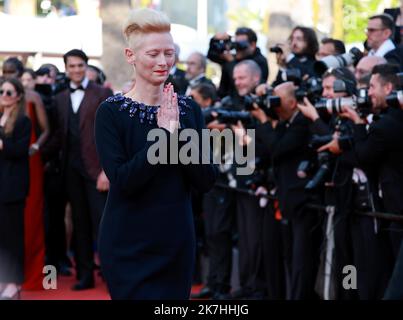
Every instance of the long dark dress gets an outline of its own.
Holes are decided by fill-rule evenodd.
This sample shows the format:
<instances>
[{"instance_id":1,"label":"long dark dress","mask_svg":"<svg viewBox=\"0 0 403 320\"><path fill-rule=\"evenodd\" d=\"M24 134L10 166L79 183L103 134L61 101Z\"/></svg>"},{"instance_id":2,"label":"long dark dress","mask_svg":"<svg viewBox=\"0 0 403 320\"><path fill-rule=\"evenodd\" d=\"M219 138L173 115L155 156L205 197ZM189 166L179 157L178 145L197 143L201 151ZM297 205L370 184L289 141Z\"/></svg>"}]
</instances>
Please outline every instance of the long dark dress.
<instances>
[{"instance_id":1,"label":"long dark dress","mask_svg":"<svg viewBox=\"0 0 403 320\"><path fill-rule=\"evenodd\" d=\"M95 130L97 150L103 167L111 183L108 198L100 228L99 249L102 271L107 283L112 299L189 299L194 266L195 242L191 200L191 187L205 193L214 185L217 169L212 165L169 165L163 164L151 165L147 159L148 148L155 143L146 141L149 130L157 128L156 119L157 107L146 106L119 95L110 98L100 106L97 113ZM199 108L191 99L179 98L181 128L196 128L200 133L204 122ZM169 139L171 135L165 129L161 129Z\"/></svg>"},{"instance_id":2,"label":"long dark dress","mask_svg":"<svg viewBox=\"0 0 403 320\"><path fill-rule=\"evenodd\" d=\"M11 283L22 284L24 279L24 212L25 200L27 196L29 187L29 165L28 154L31 130L31 122L25 115L16 120L15 126L13 132L10 136L5 136L3 127L0 127L0 137L3 141L3 148L0 152L0 283Z\"/></svg>"}]
</instances>

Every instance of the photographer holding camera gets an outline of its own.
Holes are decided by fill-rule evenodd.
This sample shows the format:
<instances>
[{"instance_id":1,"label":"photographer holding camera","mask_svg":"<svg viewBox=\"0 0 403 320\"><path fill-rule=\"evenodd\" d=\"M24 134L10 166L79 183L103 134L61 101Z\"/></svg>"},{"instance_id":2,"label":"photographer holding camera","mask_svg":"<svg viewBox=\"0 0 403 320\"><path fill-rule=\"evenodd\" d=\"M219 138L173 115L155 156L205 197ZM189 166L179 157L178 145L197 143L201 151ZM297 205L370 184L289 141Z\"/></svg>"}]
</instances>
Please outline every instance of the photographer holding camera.
<instances>
[{"instance_id":1,"label":"photographer holding camera","mask_svg":"<svg viewBox=\"0 0 403 320\"><path fill-rule=\"evenodd\" d=\"M386 98L398 84L397 67L389 64L374 66L370 82L369 95L371 99L374 116L374 120L367 131L367 122L351 107L344 106L342 116L354 121L353 152L360 167L365 169L373 189L373 198L378 209L394 214L401 214L403 210L403 148L401 142L403 138L403 112L399 108L389 107ZM356 258L356 265L359 270L364 270L358 280L360 299L378 299L382 297L389 279L392 260L391 253L391 246L396 257L400 246L403 228L401 223L391 222L389 228L389 241L380 223L388 223L372 218L361 217L355 218L359 223L353 223L352 227L358 237L352 241ZM322 149L339 148L337 138ZM381 199L377 199L377 195L381 195ZM363 241L366 245L362 246Z\"/></svg>"},{"instance_id":2,"label":"photographer holding camera","mask_svg":"<svg viewBox=\"0 0 403 320\"><path fill-rule=\"evenodd\" d=\"M349 218L353 204L353 189L352 178L354 166L352 161L339 150L334 150L335 156L326 151L318 154L319 159L324 158L328 159L328 172L316 187L316 191L323 191L323 201L326 207L335 209L326 213L323 226L326 233L324 249L321 255L321 265L317 280L317 292L326 300L343 299L352 299L353 292L344 290L341 285L343 277L343 268L347 265L351 265L353 256L349 228ZM298 105L299 110L311 121L311 130L315 138L311 143L313 147L317 148L332 140L332 135L342 135L348 145L352 131L352 125L351 121L341 118L337 113L327 114L320 116L319 104L313 105L305 98L304 103ZM349 69L345 68L328 69L322 77L323 90L322 95L324 104L328 105L330 101L354 96L356 92L356 84L355 77ZM330 252L331 260L325 258ZM330 286L324 286L327 280ZM327 112L336 111L326 109Z\"/></svg>"},{"instance_id":3,"label":"photographer holding camera","mask_svg":"<svg viewBox=\"0 0 403 320\"><path fill-rule=\"evenodd\" d=\"M311 196L304 189L308 179L300 179L297 175L298 166L303 161L312 159L312 152L307 148L311 137L308 120L298 111L294 83L288 82L275 87L273 95L279 98L280 104L272 107L279 120L268 117L264 110L258 108L251 113L261 122L256 131L256 140L264 141L265 151L271 159L282 218L282 232L287 283L287 299L294 300L311 299L315 297L314 288L316 269L318 262L318 241L315 226L317 222L316 215L305 206L311 201Z\"/></svg>"},{"instance_id":4,"label":"photographer holding camera","mask_svg":"<svg viewBox=\"0 0 403 320\"><path fill-rule=\"evenodd\" d=\"M277 53L277 62L280 68L276 79L273 83L273 87L279 84L290 80L287 76L288 70L298 70L303 80L307 78L315 75L313 65L316 60L315 57L319 49L319 43L315 32L313 29L299 26L297 26L292 31L287 44L279 44L270 50Z\"/></svg>"},{"instance_id":5,"label":"photographer holding camera","mask_svg":"<svg viewBox=\"0 0 403 320\"><path fill-rule=\"evenodd\" d=\"M229 299L249 298L260 299L264 297L264 285L258 274L260 268L261 256L260 230L262 214L258 199L245 193L239 193L231 188L249 190L245 183L254 176L240 176L235 174L236 164L230 166L224 165L220 166L221 173L217 181L219 185L214 187L204 198L204 207L206 223L206 238L210 259L208 283L194 298L200 298L211 297L218 300ZM220 130L229 129L235 130L245 126L253 127L252 117L245 109L245 101L259 83L261 78L261 70L258 64L252 60L244 60L235 65L233 72L233 79L237 92L237 97L227 96L214 106L207 107L203 110L208 128ZM234 218L232 211L235 205L239 237L238 244L239 250L240 290L230 295L230 286L232 263L232 254ZM233 149L223 156L227 161L234 159ZM243 126L239 123L243 121Z\"/></svg>"},{"instance_id":6,"label":"photographer holding camera","mask_svg":"<svg viewBox=\"0 0 403 320\"><path fill-rule=\"evenodd\" d=\"M224 97L228 95L233 96L237 94L235 85L233 81L233 68L238 62L249 59L254 60L259 66L261 70L261 77L259 82L266 83L269 73L267 59L262 55L260 50L257 46L257 35L251 28L241 27L236 30L234 42L232 42L231 37L226 33L218 33L210 40L210 44L207 56L210 60L221 65L222 69L222 75L218 91L219 97ZM235 54L231 53L232 49L235 49Z\"/></svg>"}]
</instances>

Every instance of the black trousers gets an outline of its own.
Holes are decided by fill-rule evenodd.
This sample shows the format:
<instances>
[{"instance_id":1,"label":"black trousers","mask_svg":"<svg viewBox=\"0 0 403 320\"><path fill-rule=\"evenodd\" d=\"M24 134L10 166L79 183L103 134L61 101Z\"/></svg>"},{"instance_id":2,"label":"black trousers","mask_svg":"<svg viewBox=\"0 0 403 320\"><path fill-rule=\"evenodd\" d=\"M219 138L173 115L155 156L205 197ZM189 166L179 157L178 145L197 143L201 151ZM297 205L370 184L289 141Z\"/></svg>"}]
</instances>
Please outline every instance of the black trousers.
<instances>
[{"instance_id":1,"label":"black trousers","mask_svg":"<svg viewBox=\"0 0 403 320\"><path fill-rule=\"evenodd\" d=\"M399 254L395 265L393 273L386 292L385 295L384 299L387 300L403 300L403 245L402 247L401 245Z\"/></svg>"},{"instance_id":2,"label":"black trousers","mask_svg":"<svg viewBox=\"0 0 403 320\"><path fill-rule=\"evenodd\" d=\"M269 300L285 300L285 284L284 263L282 251L281 222L275 219L275 212L273 206L269 205L264 211L262 227L262 239L263 261L263 272L266 283L266 295Z\"/></svg>"},{"instance_id":3,"label":"black trousers","mask_svg":"<svg viewBox=\"0 0 403 320\"><path fill-rule=\"evenodd\" d=\"M341 300L351 300L358 299L355 290L345 290L343 287L343 279L347 275L343 274L343 269L347 266L354 265L352 241L351 236L351 223L350 218L352 214L353 205L352 196L353 192L352 188L353 186L351 182L347 182L341 187L334 187L326 188L324 201L327 206L334 206L335 211L332 220L332 229L334 240L334 249L332 259L331 261L326 261L326 253L325 248L322 247L325 261L324 263L330 263L331 267L332 289L332 293L330 299ZM324 246L326 247L327 243L326 238L326 229L329 217L329 213L323 212L324 222L323 226L324 234ZM351 172L347 172L347 176L351 176Z\"/></svg>"},{"instance_id":4,"label":"black trousers","mask_svg":"<svg viewBox=\"0 0 403 320\"><path fill-rule=\"evenodd\" d=\"M390 233L390 239L394 256L395 260L398 257L403 237L403 223L399 222L392 222L389 227Z\"/></svg>"},{"instance_id":5,"label":"black trousers","mask_svg":"<svg viewBox=\"0 0 403 320\"><path fill-rule=\"evenodd\" d=\"M65 217L65 210L67 201L67 197L64 183L63 183L61 174L56 172L45 173L44 182L45 208L45 220L46 230L45 234L46 246L46 260L48 265L53 265L60 268L60 264L67 262L67 251Z\"/></svg>"},{"instance_id":6,"label":"black trousers","mask_svg":"<svg viewBox=\"0 0 403 320\"><path fill-rule=\"evenodd\" d=\"M66 172L66 188L69 200L72 210L73 234L77 274L78 279L80 280L86 277L92 277L94 265L93 251L94 240L97 239L99 226L106 199L106 193L100 193L96 188L96 182L89 179L76 169L68 166Z\"/></svg>"},{"instance_id":7,"label":"black trousers","mask_svg":"<svg viewBox=\"0 0 403 320\"><path fill-rule=\"evenodd\" d=\"M369 300L382 299L388 284L392 272L393 264L393 255L388 236L388 232L378 227L379 231L376 234L375 227L381 223L373 218L353 215L351 219L351 225L353 245L354 264L357 269L357 277L358 295L360 300Z\"/></svg>"},{"instance_id":8,"label":"black trousers","mask_svg":"<svg viewBox=\"0 0 403 320\"><path fill-rule=\"evenodd\" d=\"M239 236L238 244L239 250L239 261L240 283L241 288L247 295L262 294L263 296L265 289L265 282L261 272L263 264L263 253L262 230L264 211L259 205L259 198L245 194L236 193L237 213L237 221Z\"/></svg>"},{"instance_id":9,"label":"black trousers","mask_svg":"<svg viewBox=\"0 0 403 320\"><path fill-rule=\"evenodd\" d=\"M203 210L205 214L205 225L206 243L209 260L209 271L207 283L210 289L219 293L228 293L231 288L230 282L231 278L234 219L231 207L233 200L233 192L224 188L214 187L210 192L205 194L203 202Z\"/></svg>"},{"instance_id":10,"label":"black trousers","mask_svg":"<svg viewBox=\"0 0 403 320\"><path fill-rule=\"evenodd\" d=\"M0 203L0 283L11 283L22 284L24 280L24 212L25 202L18 202L16 203L8 203L6 204Z\"/></svg>"},{"instance_id":11,"label":"black trousers","mask_svg":"<svg viewBox=\"0 0 403 320\"><path fill-rule=\"evenodd\" d=\"M317 213L308 209L302 209L294 218L282 220L282 231L286 278L286 283L287 289L286 296L288 300L300 300L315 299L316 295L314 291L315 281L318 269L319 262L320 232L318 225Z\"/></svg>"}]
</instances>

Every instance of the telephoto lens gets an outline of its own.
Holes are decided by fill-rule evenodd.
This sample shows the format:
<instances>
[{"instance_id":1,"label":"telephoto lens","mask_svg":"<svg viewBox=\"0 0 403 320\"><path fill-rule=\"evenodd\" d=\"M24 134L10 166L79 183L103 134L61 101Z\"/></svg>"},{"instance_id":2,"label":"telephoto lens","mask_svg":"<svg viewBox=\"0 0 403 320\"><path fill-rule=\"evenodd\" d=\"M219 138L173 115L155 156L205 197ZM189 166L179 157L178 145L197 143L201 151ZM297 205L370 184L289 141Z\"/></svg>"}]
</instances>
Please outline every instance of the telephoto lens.
<instances>
[{"instance_id":1,"label":"telephoto lens","mask_svg":"<svg viewBox=\"0 0 403 320\"><path fill-rule=\"evenodd\" d=\"M356 66L363 56L363 54L357 47L353 47L349 52L341 55L329 56L325 57L318 61L314 65L314 71L318 76L322 76L328 69L333 68L347 67L351 65Z\"/></svg>"}]
</instances>

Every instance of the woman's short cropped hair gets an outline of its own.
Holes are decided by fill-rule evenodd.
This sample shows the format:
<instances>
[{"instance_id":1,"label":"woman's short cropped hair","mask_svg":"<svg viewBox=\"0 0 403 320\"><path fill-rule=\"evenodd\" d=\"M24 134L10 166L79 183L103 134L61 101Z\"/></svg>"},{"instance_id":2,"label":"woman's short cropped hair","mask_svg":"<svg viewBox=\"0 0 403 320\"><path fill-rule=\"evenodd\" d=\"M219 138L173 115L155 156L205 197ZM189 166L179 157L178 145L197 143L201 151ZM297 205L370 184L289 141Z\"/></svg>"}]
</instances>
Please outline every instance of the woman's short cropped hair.
<instances>
[{"instance_id":1,"label":"woman's short cropped hair","mask_svg":"<svg viewBox=\"0 0 403 320\"><path fill-rule=\"evenodd\" d=\"M140 40L142 35L150 33L161 33L170 32L171 28L170 21L166 14L162 12L155 10L147 8L137 9L131 12L123 30L126 40L130 48L134 48L138 44Z\"/></svg>"}]
</instances>

